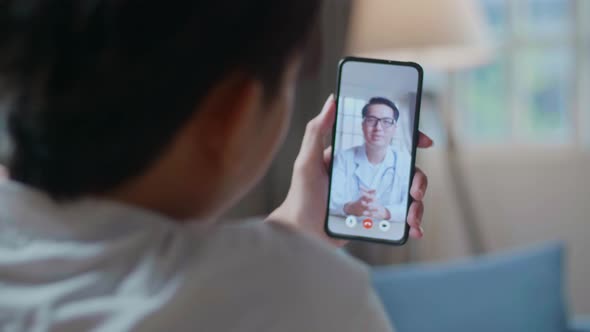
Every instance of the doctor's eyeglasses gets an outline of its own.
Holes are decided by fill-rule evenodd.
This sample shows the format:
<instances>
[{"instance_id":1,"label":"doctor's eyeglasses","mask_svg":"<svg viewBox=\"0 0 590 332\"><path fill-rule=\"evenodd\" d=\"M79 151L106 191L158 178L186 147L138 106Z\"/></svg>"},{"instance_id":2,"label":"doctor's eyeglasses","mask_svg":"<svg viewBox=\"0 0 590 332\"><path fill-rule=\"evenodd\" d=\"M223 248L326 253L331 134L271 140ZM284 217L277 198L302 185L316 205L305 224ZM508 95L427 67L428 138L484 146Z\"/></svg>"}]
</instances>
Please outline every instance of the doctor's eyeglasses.
<instances>
[{"instance_id":1,"label":"doctor's eyeglasses","mask_svg":"<svg viewBox=\"0 0 590 332\"><path fill-rule=\"evenodd\" d=\"M389 128L394 125L395 125L396 121L392 118L380 118L372 116L366 116L363 120L364 123L372 127L375 127L380 121L383 128Z\"/></svg>"}]
</instances>

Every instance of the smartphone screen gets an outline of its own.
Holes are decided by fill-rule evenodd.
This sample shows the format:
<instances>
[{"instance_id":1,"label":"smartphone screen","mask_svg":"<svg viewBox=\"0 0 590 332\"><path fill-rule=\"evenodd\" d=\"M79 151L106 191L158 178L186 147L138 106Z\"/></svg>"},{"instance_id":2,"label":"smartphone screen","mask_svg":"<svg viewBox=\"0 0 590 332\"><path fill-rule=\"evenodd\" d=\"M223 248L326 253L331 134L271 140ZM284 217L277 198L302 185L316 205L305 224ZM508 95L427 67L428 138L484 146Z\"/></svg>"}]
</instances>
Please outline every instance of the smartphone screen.
<instances>
[{"instance_id":1,"label":"smartphone screen","mask_svg":"<svg viewBox=\"0 0 590 332\"><path fill-rule=\"evenodd\" d=\"M407 240L409 228L406 221L411 198L409 192L414 170L422 80L423 74L421 67L414 63L355 58L346 58L341 61L339 68L337 103L337 114L333 132L329 198L326 222L326 232L333 237L402 244Z\"/></svg>"}]
</instances>

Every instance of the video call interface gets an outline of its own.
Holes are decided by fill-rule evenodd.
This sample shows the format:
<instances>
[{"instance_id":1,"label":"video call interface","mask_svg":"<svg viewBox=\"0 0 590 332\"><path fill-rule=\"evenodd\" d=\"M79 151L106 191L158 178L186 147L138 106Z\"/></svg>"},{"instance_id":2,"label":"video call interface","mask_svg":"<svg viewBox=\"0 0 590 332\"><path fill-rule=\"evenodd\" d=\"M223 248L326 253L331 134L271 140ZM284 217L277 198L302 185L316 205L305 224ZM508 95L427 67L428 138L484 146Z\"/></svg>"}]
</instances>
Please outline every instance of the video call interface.
<instances>
[{"instance_id":1,"label":"video call interface","mask_svg":"<svg viewBox=\"0 0 590 332\"><path fill-rule=\"evenodd\" d=\"M364 237L392 241L400 241L404 236L406 223L412 159L413 131L418 89L419 73L415 67L386 64L348 61L342 64L335 135L328 222L327 226L331 233L339 235Z\"/></svg>"}]
</instances>

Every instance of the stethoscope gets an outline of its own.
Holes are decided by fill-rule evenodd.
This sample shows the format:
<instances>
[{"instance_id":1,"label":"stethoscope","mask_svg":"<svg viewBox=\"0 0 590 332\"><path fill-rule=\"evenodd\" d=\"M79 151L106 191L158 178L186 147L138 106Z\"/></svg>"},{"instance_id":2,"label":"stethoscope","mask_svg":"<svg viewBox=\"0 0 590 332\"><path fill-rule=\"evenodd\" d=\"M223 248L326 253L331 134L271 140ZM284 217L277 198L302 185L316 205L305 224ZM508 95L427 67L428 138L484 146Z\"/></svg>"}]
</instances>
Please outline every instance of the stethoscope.
<instances>
[{"instance_id":1,"label":"stethoscope","mask_svg":"<svg viewBox=\"0 0 590 332\"><path fill-rule=\"evenodd\" d=\"M379 182L375 184L375 180L372 187L376 188L379 183L383 183L385 178L388 174L388 172L391 172L391 179L390 183L385 190L381 196L378 192L378 197L389 194L393 191L395 175L395 165L397 165L397 154L393 151L394 159L393 166L390 166L385 169L382 174ZM356 175L357 188L360 188L361 184L360 182L360 178ZM358 169L358 164L357 167Z\"/></svg>"}]
</instances>

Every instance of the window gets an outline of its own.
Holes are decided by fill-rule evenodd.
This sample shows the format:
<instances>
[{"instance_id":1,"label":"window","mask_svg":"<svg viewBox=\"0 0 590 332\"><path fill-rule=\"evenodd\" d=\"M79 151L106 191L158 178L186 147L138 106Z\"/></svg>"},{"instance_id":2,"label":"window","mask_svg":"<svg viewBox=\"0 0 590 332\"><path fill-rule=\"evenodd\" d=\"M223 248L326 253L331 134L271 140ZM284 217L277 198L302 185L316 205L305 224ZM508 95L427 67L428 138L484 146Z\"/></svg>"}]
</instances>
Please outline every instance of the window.
<instances>
[{"instance_id":1,"label":"window","mask_svg":"<svg viewBox=\"0 0 590 332\"><path fill-rule=\"evenodd\" d=\"M578 4L579 6L577 10L578 15L577 17L578 37L577 42L581 51L577 52L578 58L577 65L578 63L577 73L579 73L577 92L578 96L580 115L578 119L582 126L579 131L578 137L588 146L590 146L590 13L590 1L584 1L580 0Z\"/></svg>"},{"instance_id":2,"label":"window","mask_svg":"<svg viewBox=\"0 0 590 332\"><path fill-rule=\"evenodd\" d=\"M454 92L451 103L457 125L456 133L462 140L476 144L500 144L513 143L529 145L573 145L583 142L590 143L590 105L590 64L590 0L480 0L488 19L499 50L495 61L483 67L451 74L450 83Z\"/></svg>"},{"instance_id":3,"label":"window","mask_svg":"<svg viewBox=\"0 0 590 332\"><path fill-rule=\"evenodd\" d=\"M350 97L343 97L343 105L340 109L338 116L336 148L336 151L338 151L363 144L362 121L362 115L361 110L366 105L367 101L363 99Z\"/></svg>"}]
</instances>

